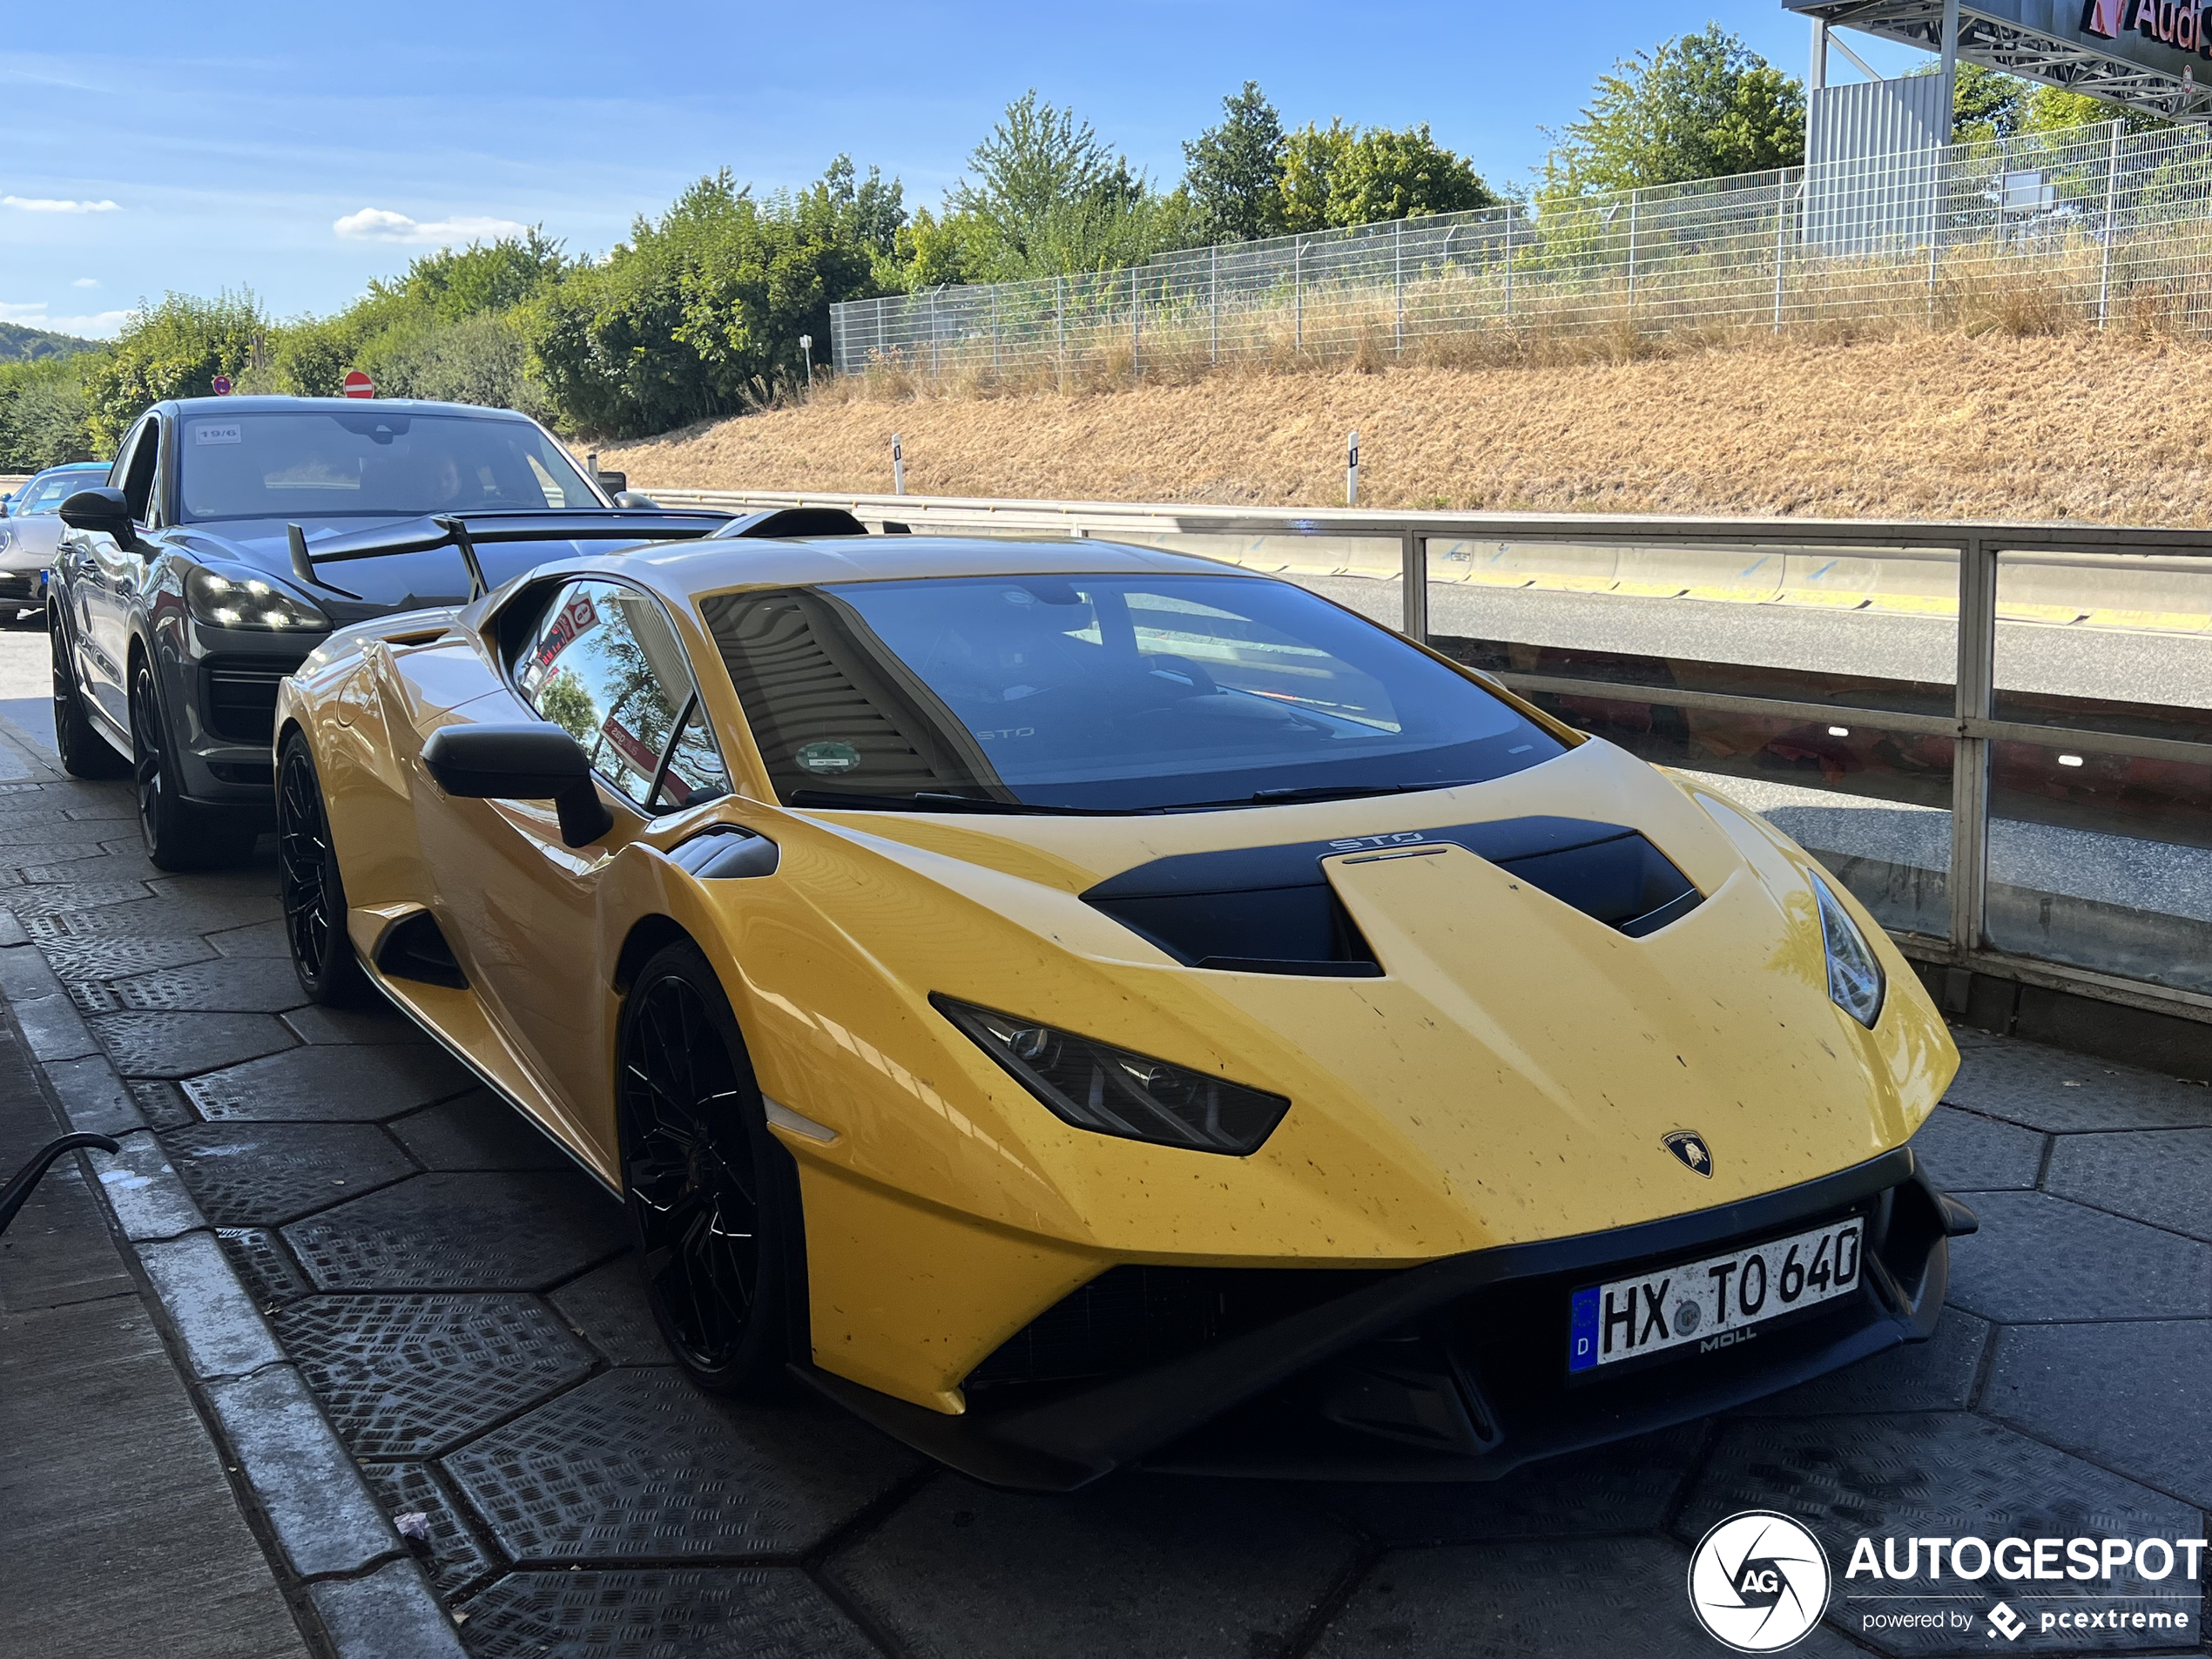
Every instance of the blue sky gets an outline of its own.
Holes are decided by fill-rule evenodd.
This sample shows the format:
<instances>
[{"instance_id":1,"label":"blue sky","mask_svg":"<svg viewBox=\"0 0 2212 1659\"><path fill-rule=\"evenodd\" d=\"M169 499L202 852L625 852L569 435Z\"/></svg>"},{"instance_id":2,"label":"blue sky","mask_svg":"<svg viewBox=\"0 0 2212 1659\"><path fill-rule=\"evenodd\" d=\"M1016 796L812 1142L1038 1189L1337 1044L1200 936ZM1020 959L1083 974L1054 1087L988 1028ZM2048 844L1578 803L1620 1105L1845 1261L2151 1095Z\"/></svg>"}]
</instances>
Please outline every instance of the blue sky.
<instances>
[{"instance_id":1,"label":"blue sky","mask_svg":"<svg viewBox=\"0 0 2212 1659\"><path fill-rule=\"evenodd\" d=\"M763 189L806 183L840 151L905 180L909 206L938 200L1004 104L1029 87L1076 110L1158 180L1180 175L1180 142L1216 119L1223 94L1258 78L1291 125L1332 117L1394 126L1423 120L1498 185L1526 179L1547 147L1541 128L1572 118L1598 75L1622 55L1716 18L1794 74L1804 72L1808 29L1775 0L1544 0L1544 3L1306 3L1305 0L1123 0L1118 5L700 3L621 6L403 0L361 8L231 0L212 7L117 0L68 25L56 10L0 43L0 319L105 335L140 298L248 286L279 315L333 310L421 251L508 226L540 224L575 252L603 250L697 176L725 165Z\"/></svg>"}]
</instances>

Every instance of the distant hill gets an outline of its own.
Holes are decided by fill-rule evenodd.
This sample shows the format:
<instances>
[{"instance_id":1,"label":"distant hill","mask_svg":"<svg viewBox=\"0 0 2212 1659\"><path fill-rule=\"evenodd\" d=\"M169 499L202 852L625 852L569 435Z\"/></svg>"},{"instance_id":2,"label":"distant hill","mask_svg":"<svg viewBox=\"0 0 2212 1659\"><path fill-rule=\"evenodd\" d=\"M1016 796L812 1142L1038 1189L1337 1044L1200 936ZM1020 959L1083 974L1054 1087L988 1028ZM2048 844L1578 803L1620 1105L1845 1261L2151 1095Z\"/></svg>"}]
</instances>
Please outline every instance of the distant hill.
<instances>
[{"instance_id":1,"label":"distant hill","mask_svg":"<svg viewBox=\"0 0 2212 1659\"><path fill-rule=\"evenodd\" d=\"M20 361L68 355L95 348L98 342L25 326L0 322L0 361Z\"/></svg>"}]
</instances>

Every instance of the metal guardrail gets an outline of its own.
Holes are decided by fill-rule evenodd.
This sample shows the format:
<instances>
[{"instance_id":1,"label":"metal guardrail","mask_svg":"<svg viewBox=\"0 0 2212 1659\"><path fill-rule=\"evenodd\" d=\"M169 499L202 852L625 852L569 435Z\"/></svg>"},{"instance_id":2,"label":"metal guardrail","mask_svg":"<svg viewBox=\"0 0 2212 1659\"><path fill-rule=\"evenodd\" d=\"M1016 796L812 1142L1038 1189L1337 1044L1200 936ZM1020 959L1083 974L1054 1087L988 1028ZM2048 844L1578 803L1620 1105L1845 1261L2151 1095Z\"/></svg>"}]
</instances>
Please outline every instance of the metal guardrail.
<instances>
[{"instance_id":1,"label":"metal guardrail","mask_svg":"<svg viewBox=\"0 0 2212 1659\"><path fill-rule=\"evenodd\" d=\"M1890 733L1946 739L1952 746L1947 938L1901 933L1900 943L1920 959L2212 1022L2212 995L1994 949L1988 940L1991 750L1999 744L2046 745L2075 757L2106 756L2212 770L2212 739L2160 734L2160 727L2212 737L2212 708L2182 715L2152 705L2097 706L2074 725L1999 716L1995 673L2000 559L2020 556L2048 564L2074 556L2126 571L2212 570L2212 531L2055 523L1845 521L1391 512L1342 508L1292 512L1201 506L654 489L653 499L669 506L840 506L873 525L895 522L919 532L1114 537L1297 537L1395 542L1403 631L1426 641L1433 573L1430 544L1480 541L1522 547L1633 548L1655 557L1727 550L1955 558L1956 674L1948 707L1919 710L1861 698L1804 675L1796 695L1750 694L1553 672L1488 670L1516 691L1771 720L1861 723ZM2198 803L2205 826L2188 845L2212 846L2212 792Z\"/></svg>"},{"instance_id":2,"label":"metal guardrail","mask_svg":"<svg viewBox=\"0 0 2212 1659\"><path fill-rule=\"evenodd\" d=\"M1454 349L1487 335L1507 346L1534 334L1790 327L1878 320L2095 321L2148 304L2188 329L2206 327L2205 273L2212 267L2212 132L2202 126L2129 135L2114 124L1645 189L1172 252L1138 267L1015 282L952 286L837 304L831 311L836 368L1062 384L1096 373L1143 374L1153 364Z\"/></svg>"}]
</instances>

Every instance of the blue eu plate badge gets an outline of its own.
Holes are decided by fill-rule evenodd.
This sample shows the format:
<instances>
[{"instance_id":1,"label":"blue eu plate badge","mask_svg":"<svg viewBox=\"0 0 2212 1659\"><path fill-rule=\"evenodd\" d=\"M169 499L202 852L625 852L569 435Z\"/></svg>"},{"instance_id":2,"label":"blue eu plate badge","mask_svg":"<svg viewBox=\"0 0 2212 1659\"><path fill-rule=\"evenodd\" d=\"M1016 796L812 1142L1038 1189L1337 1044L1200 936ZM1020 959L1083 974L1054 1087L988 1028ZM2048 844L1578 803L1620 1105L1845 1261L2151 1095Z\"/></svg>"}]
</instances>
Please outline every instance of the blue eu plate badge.
<instances>
[{"instance_id":1,"label":"blue eu plate badge","mask_svg":"<svg viewBox=\"0 0 2212 1659\"><path fill-rule=\"evenodd\" d=\"M1591 1369L1597 1364L1600 1328L1600 1289L1596 1285L1576 1290L1571 1301L1569 1372Z\"/></svg>"}]
</instances>

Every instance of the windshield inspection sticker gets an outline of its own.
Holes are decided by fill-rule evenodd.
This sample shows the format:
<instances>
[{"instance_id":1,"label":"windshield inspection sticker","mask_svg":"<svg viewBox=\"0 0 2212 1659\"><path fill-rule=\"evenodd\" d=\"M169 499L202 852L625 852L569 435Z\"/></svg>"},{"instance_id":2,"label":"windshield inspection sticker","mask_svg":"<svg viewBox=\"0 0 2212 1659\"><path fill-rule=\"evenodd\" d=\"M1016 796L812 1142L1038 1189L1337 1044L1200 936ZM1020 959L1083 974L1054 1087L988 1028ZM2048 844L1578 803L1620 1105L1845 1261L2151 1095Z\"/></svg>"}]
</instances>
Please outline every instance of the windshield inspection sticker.
<instances>
[{"instance_id":1,"label":"windshield inspection sticker","mask_svg":"<svg viewBox=\"0 0 2212 1659\"><path fill-rule=\"evenodd\" d=\"M814 742L803 745L796 752L795 760L801 768L819 775L834 775L850 772L857 769L861 762L858 752L851 744L832 740Z\"/></svg>"},{"instance_id":2,"label":"windshield inspection sticker","mask_svg":"<svg viewBox=\"0 0 2212 1659\"><path fill-rule=\"evenodd\" d=\"M196 424L193 428L194 441L196 444L227 444L242 442L242 426L236 422L216 424Z\"/></svg>"}]
</instances>

